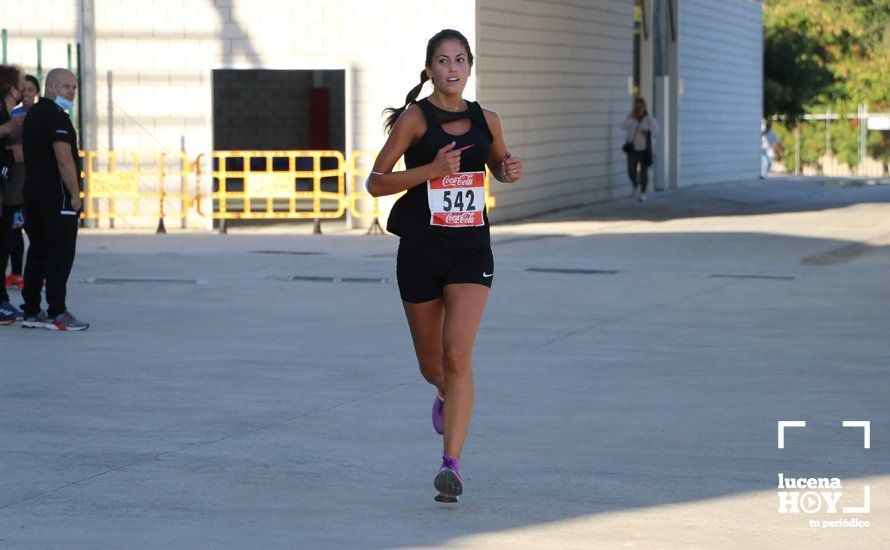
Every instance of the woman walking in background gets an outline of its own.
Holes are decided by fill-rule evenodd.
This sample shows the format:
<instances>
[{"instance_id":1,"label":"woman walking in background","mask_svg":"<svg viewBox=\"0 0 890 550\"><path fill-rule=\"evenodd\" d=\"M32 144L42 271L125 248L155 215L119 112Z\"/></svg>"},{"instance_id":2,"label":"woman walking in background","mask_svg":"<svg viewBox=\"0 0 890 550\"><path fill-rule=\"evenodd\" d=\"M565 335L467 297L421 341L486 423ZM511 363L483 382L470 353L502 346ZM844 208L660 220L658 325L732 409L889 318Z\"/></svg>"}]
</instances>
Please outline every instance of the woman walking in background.
<instances>
[{"instance_id":1,"label":"woman walking in background","mask_svg":"<svg viewBox=\"0 0 890 550\"><path fill-rule=\"evenodd\" d=\"M653 143L660 130L658 123L647 111L645 100L639 97L635 99L633 109L623 122L621 127L625 134L625 143L622 149L627 157L628 174L633 186L634 195L641 202L645 201L648 181L648 167L653 163Z\"/></svg>"}]
</instances>

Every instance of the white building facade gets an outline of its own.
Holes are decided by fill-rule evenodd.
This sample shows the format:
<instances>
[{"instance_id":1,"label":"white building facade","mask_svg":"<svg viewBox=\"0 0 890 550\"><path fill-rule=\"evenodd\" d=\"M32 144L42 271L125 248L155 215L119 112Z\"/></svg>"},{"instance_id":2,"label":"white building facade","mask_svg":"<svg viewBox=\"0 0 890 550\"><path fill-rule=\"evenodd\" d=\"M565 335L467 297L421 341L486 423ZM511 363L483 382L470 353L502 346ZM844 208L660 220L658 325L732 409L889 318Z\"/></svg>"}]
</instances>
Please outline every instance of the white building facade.
<instances>
[{"instance_id":1,"label":"white building facade","mask_svg":"<svg viewBox=\"0 0 890 550\"><path fill-rule=\"evenodd\" d=\"M656 189L756 178L759 168L759 128L762 100L762 41L760 1L736 0L452 0L446 9L433 9L435 5L405 0L39 0L0 5L0 26L8 31L7 60L35 73L38 65L36 39L41 39L41 72L68 64L67 44L81 43L82 140L85 149L184 151L191 157L219 148L261 148L280 143L279 149L325 145L346 152L378 149L383 142L381 110L399 104L418 80L428 38L443 28L456 28L467 36L478 59L465 95L500 113L511 152L524 160L526 178L517 186L493 182L493 220L507 220L626 196L630 193L620 127L638 90L663 128L653 169ZM312 105L331 111L324 121L312 116Z\"/></svg>"}]
</instances>

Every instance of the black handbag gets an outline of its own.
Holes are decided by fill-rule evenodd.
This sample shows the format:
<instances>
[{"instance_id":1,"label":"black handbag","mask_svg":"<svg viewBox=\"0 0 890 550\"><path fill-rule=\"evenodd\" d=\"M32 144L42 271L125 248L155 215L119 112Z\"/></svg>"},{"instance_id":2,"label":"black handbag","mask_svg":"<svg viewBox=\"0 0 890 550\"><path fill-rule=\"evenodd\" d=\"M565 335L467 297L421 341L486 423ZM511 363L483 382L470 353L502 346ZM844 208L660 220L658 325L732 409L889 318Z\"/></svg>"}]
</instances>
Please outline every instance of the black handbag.
<instances>
[{"instance_id":1,"label":"black handbag","mask_svg":"<svg viewBox=\"0 0 890 550\"><path fill-rule=\"evenodd\" d=\"M634 152L634 147L632 139L631 141L626 142L622 145L621 149L624 153L628 155ZM643 120L638 121L637 125L633 134L635 138L637 132L639 129L640 124Z\"/></svg>"}]
</instances>

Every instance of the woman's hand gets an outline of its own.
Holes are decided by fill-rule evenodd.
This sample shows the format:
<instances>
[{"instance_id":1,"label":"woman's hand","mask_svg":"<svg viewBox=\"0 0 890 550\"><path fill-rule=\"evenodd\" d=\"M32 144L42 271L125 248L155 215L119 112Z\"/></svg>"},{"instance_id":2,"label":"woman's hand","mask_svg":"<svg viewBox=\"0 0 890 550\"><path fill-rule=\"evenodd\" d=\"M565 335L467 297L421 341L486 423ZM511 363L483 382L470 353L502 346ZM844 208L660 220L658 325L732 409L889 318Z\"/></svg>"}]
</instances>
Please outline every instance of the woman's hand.
<instances>
[{"instance_id":1,"label":"woman's hand","mask_svg":"<svg viewBox=\"0 0 890 550\"><path fill-rule=\"evenodd\" d=\"M454 149L456 142L452 142L439 150L435 158L429 166L432 173L431 178L442 177L458 172L460 168L461 151Z\"/></svg>"},{"instance_id":2,"label":"woman's hand","mask_svg":"<svg viewBox=\"0 0 890 550\"><path fill-rule=\"evenodd\" d=\"M509 183L515 182L522 178L523 174L523 169L522 162L519 158L513 157L508 151L503 162L502 161L501 169L503 178L502 181Z\"/></svg>"}]
</instances>

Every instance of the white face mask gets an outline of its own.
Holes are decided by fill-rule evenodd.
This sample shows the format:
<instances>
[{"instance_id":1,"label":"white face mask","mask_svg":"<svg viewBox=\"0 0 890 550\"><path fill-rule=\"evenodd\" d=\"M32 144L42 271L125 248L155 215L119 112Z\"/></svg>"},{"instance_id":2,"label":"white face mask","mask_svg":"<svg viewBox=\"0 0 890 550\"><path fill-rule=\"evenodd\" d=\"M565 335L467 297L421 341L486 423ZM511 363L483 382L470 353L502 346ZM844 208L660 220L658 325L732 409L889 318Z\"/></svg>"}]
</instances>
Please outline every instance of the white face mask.
<instances>
[{"instance_id":1,"label":"white face mask","mask_svg":"<svg viewBox=\"0 0 890 550\"><path fill-rule=\"evenodd\" d=\"M54 102L61 108L66 111L72 111L74 107L74 102L64 97L57 92Z\"/></svg>"},{"instance_id":2,"label":"white face mask","mask_svg":"<svg viewBox=\"0 0 890 550\"><path fill-rule=\"evenodd\" d=\"M61 96L56 96L55 100L54 100L57 105L61 108L66 111L72 111L74 107L74 102L67 99Z\"/></svg>"}]
</instances>

